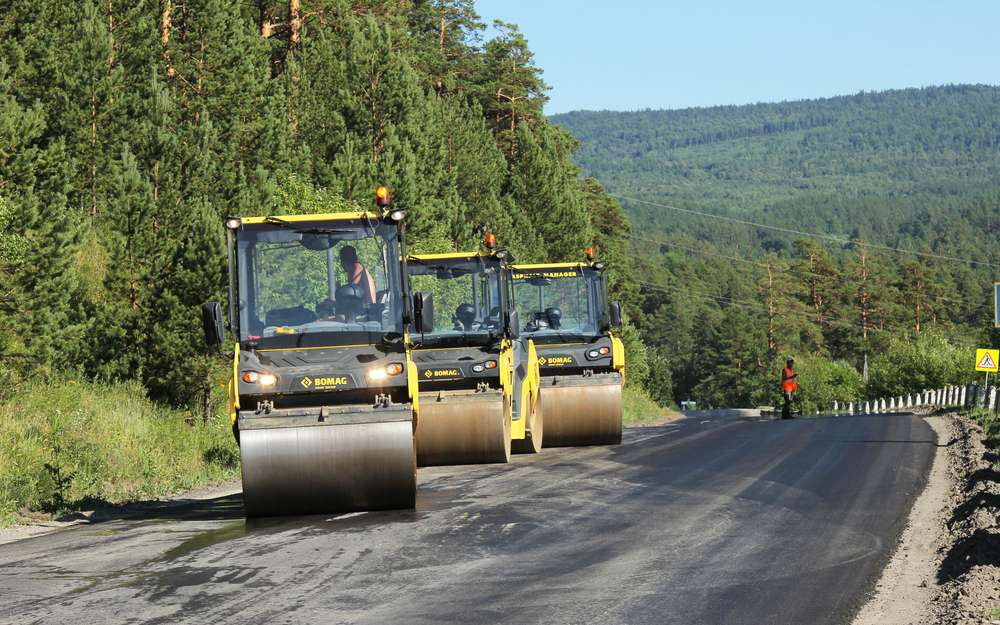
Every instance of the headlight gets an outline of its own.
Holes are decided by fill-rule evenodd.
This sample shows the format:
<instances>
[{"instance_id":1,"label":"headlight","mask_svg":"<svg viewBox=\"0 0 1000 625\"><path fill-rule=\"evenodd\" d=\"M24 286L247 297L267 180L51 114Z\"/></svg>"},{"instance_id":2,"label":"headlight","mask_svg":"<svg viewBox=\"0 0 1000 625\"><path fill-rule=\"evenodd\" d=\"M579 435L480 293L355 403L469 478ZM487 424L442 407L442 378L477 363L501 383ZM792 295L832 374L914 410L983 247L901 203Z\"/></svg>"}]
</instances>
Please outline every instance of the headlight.
<instances>
[{"instance_id":1,"label":"headlight","mask_svg":"<svg viewBox=\"0 0 1000 625\"><path fill-rule=\"evenodd\" d=\"M241 225L241 219L236 217L232 217L225 220L225 226L229 229L233 230L238 229Z\"/></svg>"},{"instance_id":2,"label":"headlight","mask_svg":"<svg viewBox=\"0 0 1000 625\"><path fill-rule=\"evenodd\" d=\"M491 370L497 368L497 363L494 359L483 363L477 364L473 366L472 370L476 373L481 373L487 370Z\"/></svg>"},{"instance_id":3,"label":"headlight","mask_svg":"<svg viewBox=\"0 0 1000 625\"><path fill-rule=\"evenodd\" d=\"M596 359L600 358L605 357L610 354L610 348L606 346L602 346L601 348L589 350L586 355L588 359Z\"/></svg>"},{"instance_id":4,"label":"headlight","mask_svg":"<svg viewBox=\"0 0 1000 625\"><path fill-rule=\"evenodd\" d=\"M249 384L256 384L262 386L275 386L277 378L274 374L266 373L260 373L253 371L245 371L241 377L242 381Z\"/></svg>"},{"instance_id":5,"label":"headlight","mask_svg":"<svg viewBox=\"0 0 1000 625\"><path fill-rule=\"evenodd\" d=\"M403 365L399 363L391 363L385 366L385 370L386 374L392 376L402 373L403 369Z\"/></svg>"},{"instance_id":6,"label":"headlight","mask_svg":"<svg viewBox=\"0 0 1000 625\"><path fill-rule=\"evenodd\" d=\"M272 374L265 373L259 375L258 383L262 386L272 386L276 384L276 376Z\"/></svg>"},{"instance_id":7,"label":"headlight","mask_svg":"<svg viewBox=\"0 0 1000 625\"><path fill-rule=\"evenodd\" d=\"M403 365L400 363L390 363L382 367L376 367L369 370L367 374L369 380L375 382L381 381L390 376L399 375L403 370Z\"/></svg>"}]
</instances>

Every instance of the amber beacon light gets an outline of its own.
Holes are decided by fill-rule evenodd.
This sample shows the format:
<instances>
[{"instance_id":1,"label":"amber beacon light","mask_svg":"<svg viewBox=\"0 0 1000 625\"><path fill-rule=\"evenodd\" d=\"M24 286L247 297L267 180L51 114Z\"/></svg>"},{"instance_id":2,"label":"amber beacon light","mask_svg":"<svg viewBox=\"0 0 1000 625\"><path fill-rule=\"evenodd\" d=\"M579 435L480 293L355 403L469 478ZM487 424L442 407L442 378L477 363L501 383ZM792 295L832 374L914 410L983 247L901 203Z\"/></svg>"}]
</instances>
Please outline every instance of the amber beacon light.
<instances>
[{"instance_id":1,"label":"amber beacon light","mask_svg":"<svg viewBox=\"0 0 1000 625\"><path fill-rule=\"evenodd\" d=\"M487 232L483 239L483 243L486 248L490 250L496 249L498 245L497 238L492 232Z\"/></svg>"}]
</instances>

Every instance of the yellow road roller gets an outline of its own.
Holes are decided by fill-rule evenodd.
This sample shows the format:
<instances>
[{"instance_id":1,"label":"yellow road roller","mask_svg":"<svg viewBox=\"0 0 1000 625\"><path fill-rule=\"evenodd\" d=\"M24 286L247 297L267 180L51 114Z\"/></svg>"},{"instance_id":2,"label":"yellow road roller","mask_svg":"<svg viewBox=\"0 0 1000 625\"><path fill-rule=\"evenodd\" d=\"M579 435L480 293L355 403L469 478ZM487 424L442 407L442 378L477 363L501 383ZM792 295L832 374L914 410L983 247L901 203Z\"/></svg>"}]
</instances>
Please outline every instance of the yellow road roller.
<instances>
[{"instance_id":1,"label":"yellow road roller","mask_svg":"<svg viewBox=\"0 0 1000 625\"><path fill-rule=\"evenodd\" d=\"M346 213L230 218L225 219L229 259L229 326L235 339L229 394L231 421L240 447L244 507L247 517L413 508L416 490L414 432L419 400L415 368L409 356L408 327L422 328L424 308L431 312L433 303L410 298L405 263L404 211L390 207L387 189L379 187L374 210ZM206 341L215 346L223 344L223 307L216 301L203 306Z\"/></svg>"},{"instance_id":2,"label":"yellow road roller","mask_svg":"<svg viewBox=\"0 0 1000 625\"><path fill-rule=\"evenodd\" d=\"M497 249L495 236L487 233L484 242L488 251L409 256L407 265L413 290L426 301L435 302L434 328L412 335L414 346L412 354L419 382L421 411L416 430L417 461L419 466L507 462L513 450L536 454L542 447L542 416L540 404L538 358L532 341L518 337L518 316L511 303L509 252Z\"/></svg>"},{"instance_id":3,"label":"yellow road roller","mask_svg":"<svg viewBox=\"0 0 1000 625\"><path fill-rule=\"evenodd\" d=\"M624 379L625 357L623 343L614 333L622 324L620 303L608 301L604 262L595 260L592 247L586 250L587 262L513 265L512 274L514 301L523 326L522 334L536 344L541 374L541 395L542 411L545 416L545 446L571 446L619 444L622 437L622 387Z\"/></svg>"}]
</instances>

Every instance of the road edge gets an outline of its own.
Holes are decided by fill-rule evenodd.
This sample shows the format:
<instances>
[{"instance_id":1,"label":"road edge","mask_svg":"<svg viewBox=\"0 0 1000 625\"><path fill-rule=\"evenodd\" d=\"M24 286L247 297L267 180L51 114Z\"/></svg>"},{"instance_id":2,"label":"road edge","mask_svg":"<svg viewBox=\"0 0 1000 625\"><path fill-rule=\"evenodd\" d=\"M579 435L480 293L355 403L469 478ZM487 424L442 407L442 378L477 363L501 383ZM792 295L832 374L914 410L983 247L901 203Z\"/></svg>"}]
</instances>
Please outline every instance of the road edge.
<instances>
[{"instance_id":1,"label":"road edge","mask_svg":"<svg viewBox=\"0 0 1000 625\"><path fill-rule=\"evenodd\" d=\"M931 467L922 491L917 497L908 514L907 523L893 552L875 586L874 593L861 608L853 620L851 625L911 625L934 622L935 578L939 567L942 538L940 529L946 521L951 507L954 478L953 456L949 451L951 443L955 440L955 424L953 415L923 416L924 421L935 431L937 441Z\"/></svg>"}]
</instances>

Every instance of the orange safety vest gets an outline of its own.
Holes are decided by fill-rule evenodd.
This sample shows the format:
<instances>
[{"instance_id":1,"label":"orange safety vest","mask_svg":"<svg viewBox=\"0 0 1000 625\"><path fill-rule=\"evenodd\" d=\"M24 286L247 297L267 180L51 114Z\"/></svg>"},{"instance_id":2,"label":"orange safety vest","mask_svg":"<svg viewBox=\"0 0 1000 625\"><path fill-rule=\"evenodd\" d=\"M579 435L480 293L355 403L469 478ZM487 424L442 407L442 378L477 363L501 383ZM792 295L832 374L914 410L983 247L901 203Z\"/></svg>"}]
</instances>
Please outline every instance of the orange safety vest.
<instances>
[{"instance_id":1,"label":"orange safety vest","mask_svg":"<svg viewBox=\"0 0 1000 625\"><path fill-rule=\"evenodd\" d=\"M795 375L793 370L787 367L783 369L782 380L782 388L784 392L792 393L797 391L797 381L793 376Z\"/></svg>"}]
</instances>

